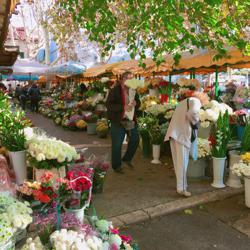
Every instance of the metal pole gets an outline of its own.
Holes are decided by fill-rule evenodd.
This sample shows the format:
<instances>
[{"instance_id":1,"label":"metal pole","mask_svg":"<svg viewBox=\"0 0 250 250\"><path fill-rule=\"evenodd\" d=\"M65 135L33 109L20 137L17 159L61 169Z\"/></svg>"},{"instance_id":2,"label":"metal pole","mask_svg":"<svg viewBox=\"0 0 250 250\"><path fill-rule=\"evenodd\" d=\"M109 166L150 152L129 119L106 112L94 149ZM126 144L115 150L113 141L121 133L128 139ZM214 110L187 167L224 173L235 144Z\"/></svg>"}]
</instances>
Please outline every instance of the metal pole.
<instances>
[{"instance_id":1,"label":"metal pole","mask_svg":"<svg viewBox=\"0 0 250 250\"><path fill-rule=\"evenodd\" d=\"M172 84L171 80L172 78L170 73L169 76L169 99L168 97L169 103L171 103L172 95Z\"/></svg>"},{"instance_id":2,"label":"metal pole","mask_svg":"<svg viewBox=\"0 0 250 250\"><path fill-rule=\"evenodd\" d=\"M218 96L219 92L218 94L219 89L218 76L218 69L216 66L215 79L215 99L218 100Z\"/></svg>"}]
</instances>

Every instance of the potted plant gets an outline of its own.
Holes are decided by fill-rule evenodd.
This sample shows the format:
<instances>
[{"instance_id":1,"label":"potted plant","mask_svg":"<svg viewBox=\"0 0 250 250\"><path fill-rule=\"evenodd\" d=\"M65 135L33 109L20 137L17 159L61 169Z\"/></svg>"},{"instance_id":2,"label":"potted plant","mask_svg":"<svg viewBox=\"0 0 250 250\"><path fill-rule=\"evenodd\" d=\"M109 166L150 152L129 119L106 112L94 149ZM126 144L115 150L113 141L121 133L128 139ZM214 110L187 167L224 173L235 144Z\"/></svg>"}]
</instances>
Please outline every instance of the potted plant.
<instances>
[{"instance_id":1,"label":"potted plant","mask_svg":"<svg viewBox=\"0 0 250 250\"><path fill-rule=\"evenodd\" d=\"M157 119L155 125L150 128L149 132L152 145L153 159L151 162L151 163L156 164L161 164L160 158L161 144L163 143L164 137L165 134L163 134L161 128L158 123L158 121Z\"/></svg>"},{"instance_id":2,"label":"potted plant","mask_svg":"<svg viewBox=\"0 0 250 250\"><path fill-rule=\"evenodd\" d=\"M247 112L243 109L241 110L239 110L235 111L231 117L232 120L236 123L237 135L238 140L240 140L241 142L244 133L245 127L247 123L247 120L248 112Z\"/></svg>"},{"instance_id":3,"label":"potted plant","mask_svg":"<svg viewBox=\"0 0 250 250\"><path fill-rule=\"evenodd\" d=\"M107 120L103 118L103 119L98 120L97 125L96 131L98 136L101 138L106 138L108 134L109 130L109 128Z\"/></svg>"},{"instance_id":4,"label":"potted plant","mask_svg":"<svg viewBox=\"0 0 250 250\"><path fill-rule=\"evenodd\" d=\"M149 158L151 154L152 148L150 139L150 135L149 131L151 127L155 124L155 119L150 115L144 115L146 116L139 117L138 120L138 125L139 131L141 138L143 155L145 158Z\"/></svg>"},{"instance_id":5,"label":"potted plant","mask_svg":"<svg viewBox=\"0 0 250 250\"><path fill-rule=\"evenodd\" d=\"M26 140L24 132L24 126L23 120L24 114L20 111L12 112L7 97L1 94L0 99L0 144L6 148L9 152L10 161L13 168L16 176L16 180L17 184L22 184L27 177L26 156L26 151L25 153L26 145L25 147Z\"/></svg>"},{"instance_id":6,"label":"potted plant","mask_svg":"<svg viewBox=\"0 0 250 250\"><path fill-rule=\"evenodd\" d=\"M246 206L250 208L250 152L244 153L246 154L241 155L241 160L233 165L232 170L234 174L240 177L244 177L245 189L245 202Z\"/></svg>"},{"instance_id":7,"label":"potted plant","mask_svg":"<svg viewBox=\"0 0 250 250\"><path fill-rule=\"evenodd\" d=\"M93 193L101 193L103 192L103 188L106 174L110 166L109 162L106 160L96 160L93 165L94 169L93 184Z\"/></svg>"},{"instance_id":8,"label":"potted plant","mask_svg":"<svg viewBox=\"0 0 250 250\"><path fill-rule=\"evenodd\" d=\"M223 115L220 113L217 121L213 123L211 130L211 133L209 139L211 147L211 153L213 160L213 182L211 185L216 188L224 188L225 186L223 181L224 177L224 172L225 164L227 149L227 145L229 141L230 137L229 120L229 115L227 110Z\"/></svg>"},{"instance_id":9,"label":"potted plant","mask_svg":"<svg viewBox=\"0 0 250 250\"><path fill-rule=\"evenodd\" d=\"M62 207L68 213L73 214L77 217L80 222L83 222L84 216L84 212L85 208L89 205L90 201L91 195L92 182L89 176L81 171L69 171L66 177L62 178L55 178L52 172L46 171L42 177L41 176L40 184L33 189L33 195L34 199L40 202L40 211L45 214L53 207L53 204L56 203L56 208L57 216L61 217L60 216Z\"/></svg>"},{"instance_id":10,"label":"potted plant","mask_svg":"<svg viewBox=\"0 0 250 250\"><path fill-rule=\"evenodd\" d=\"M85 117L85 121L87 122L87 134L91 135L95 135L96 133L97 124L98 116L94 114L91 114Z\"/></svg>"},{"instance_id":11,"label":"potted plant","mask_svg":"<svg viewBox=\"0 0 250 250\"><path fill-rule=\"evenodd\" d=\"M233 150L229 152L229 164L230 168L229 177L226 184L231 187L235 188L239 188L243 186L242 185L239 177L233 173L232 169L233 165L239 162L241 158L241 154L245 153L250 151L250 123L248 123L245 127L245 128L242 139L241 146L241 150Z\"/></svg>"},{"instance_id":12,"label":"potted plant","mask_svg":"<svg viewBox=\"0 0 250 250\"><path fill-rule=\"evenodd\" d=\"M198 152L197 159L195 162L193 159L189 159L189 164L187 172L187 176L191 178L204 178L205 176L205 170L208 165L208 157L210 156L211 152L209 143L208 139L206 139L198 138L197 145L198 143Z\"/></svg>"},{"instance_id":13,"label":"potted plant","mask_svg":"<svg viewBox=\"0 0 250 250\"><path fill-rule=\"evenodd\" d=\"M84 218L84 213L85 209L89 206L91 198L92 186L92 182L89 175L85 173L82 171L77 170L73 170L68 172L66 177L68 181L68 185L69 187L72 191L71 196L65 201L63 206L66 212L75 215L77 219L81 222L83 222Z\"/></svg>"}]
</instances>

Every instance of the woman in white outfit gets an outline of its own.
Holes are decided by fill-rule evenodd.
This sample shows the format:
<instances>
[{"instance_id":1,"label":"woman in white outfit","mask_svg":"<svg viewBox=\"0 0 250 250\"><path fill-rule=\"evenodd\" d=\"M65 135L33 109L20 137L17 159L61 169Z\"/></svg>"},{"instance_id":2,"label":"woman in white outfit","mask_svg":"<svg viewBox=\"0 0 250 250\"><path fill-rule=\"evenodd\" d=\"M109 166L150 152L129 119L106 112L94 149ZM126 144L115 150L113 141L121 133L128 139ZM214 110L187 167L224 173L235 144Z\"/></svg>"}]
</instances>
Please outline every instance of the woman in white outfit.
<instances>
[{"instance_id":1,"label":"woman in white outfit","mask_svg":"<svg viewBox=\"0 0 250 250\"><path fill-rule=\"evenodd\" d=\"M197 125L199 121L199 112L201 107L201 103L199 99L194 97L190 97L180 102L175 111L172 117L167 133L165 137L165 141L171 140L170 141L171 150L173 161L177 182L177 191L178 193L187 197L191 196L191 193L187 191L187 168L188 166L190 149L193 141L197 138Z\"/></svg>"}]
</instances>

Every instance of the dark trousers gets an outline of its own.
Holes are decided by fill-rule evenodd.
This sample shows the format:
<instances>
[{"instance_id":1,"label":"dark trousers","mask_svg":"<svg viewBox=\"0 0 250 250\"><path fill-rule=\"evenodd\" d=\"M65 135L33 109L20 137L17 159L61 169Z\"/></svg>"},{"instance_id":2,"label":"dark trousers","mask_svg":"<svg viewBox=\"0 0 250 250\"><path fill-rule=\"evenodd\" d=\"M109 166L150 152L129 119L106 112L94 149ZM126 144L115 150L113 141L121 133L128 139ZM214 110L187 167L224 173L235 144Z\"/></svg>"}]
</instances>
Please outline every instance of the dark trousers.
<instances>
[{"instance_id":1,"label":"dark trousers","mask_svg":"<svg viewBox=\"0 0 250 250\"><path fill-rule=\"evenodd\" d=\"M26 108L26 98L24 96L20 96L19 101L20 99L20 104L23 110L27 109Z\"/></svg>"},{"instance_id":2,"label":"dark trousers","mask_svg":"<svg viewBox=\"0 0 250 250\"><path fill-rule=\"evenodd\" d=\"M31 101L30 106L31 104L30 108L31 106L31 111L33 112L35 112L33 111L38 112L39 106L39 100L35 99L31 99Z\"/></svg>"},{"instance_id":3,"label":"dark trousers","mask_svg":"<svg viewBox=\"0 0 250 250\"><path fill-rule=\"evenodd\" d=\"M139 136L138 132L137 127L136 127L129 131L129 132L125 130L123 126L119 125L120 124L111 123L111 129L112 149L112 168L115 169L121 167L121 161L126 161L131 162L135 154L139 144ZM129 139L126 152L122 159L121 158L122 145L126 134L128 134L128 139Z\"/></svg>"}]
</instances>

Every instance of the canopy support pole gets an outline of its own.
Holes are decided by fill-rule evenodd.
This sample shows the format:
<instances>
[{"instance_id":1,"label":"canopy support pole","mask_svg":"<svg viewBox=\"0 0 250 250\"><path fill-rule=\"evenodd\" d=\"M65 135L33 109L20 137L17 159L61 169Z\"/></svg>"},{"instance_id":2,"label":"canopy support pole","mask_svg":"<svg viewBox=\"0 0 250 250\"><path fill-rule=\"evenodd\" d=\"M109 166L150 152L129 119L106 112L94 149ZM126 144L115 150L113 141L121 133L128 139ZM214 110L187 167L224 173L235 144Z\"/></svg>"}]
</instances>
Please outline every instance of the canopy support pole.
<instances>
[{"instance_id":1,"label":"canopy support pole","mask_svg":"<svg viewBox=\"0 0 250 250\"><path fill-rule=\"evenodd\" d=\"M172 84L171 80L172 82L172 77L170 73L169 75L169 92L168 90L169 94L169 98L168 99L169 103L171 103L172 97Z\"/></svg>"},{"instance_id":2,"label":"canopy support pole","mask_svg":"<svg viewBox=\"0 0 250 250\"><path fill-rule=\"evenodd\" d=\"M218 100L219 87L218 78L218 69L216 66L215 79L215 99Z\"/></svg>"}]
</instances>

